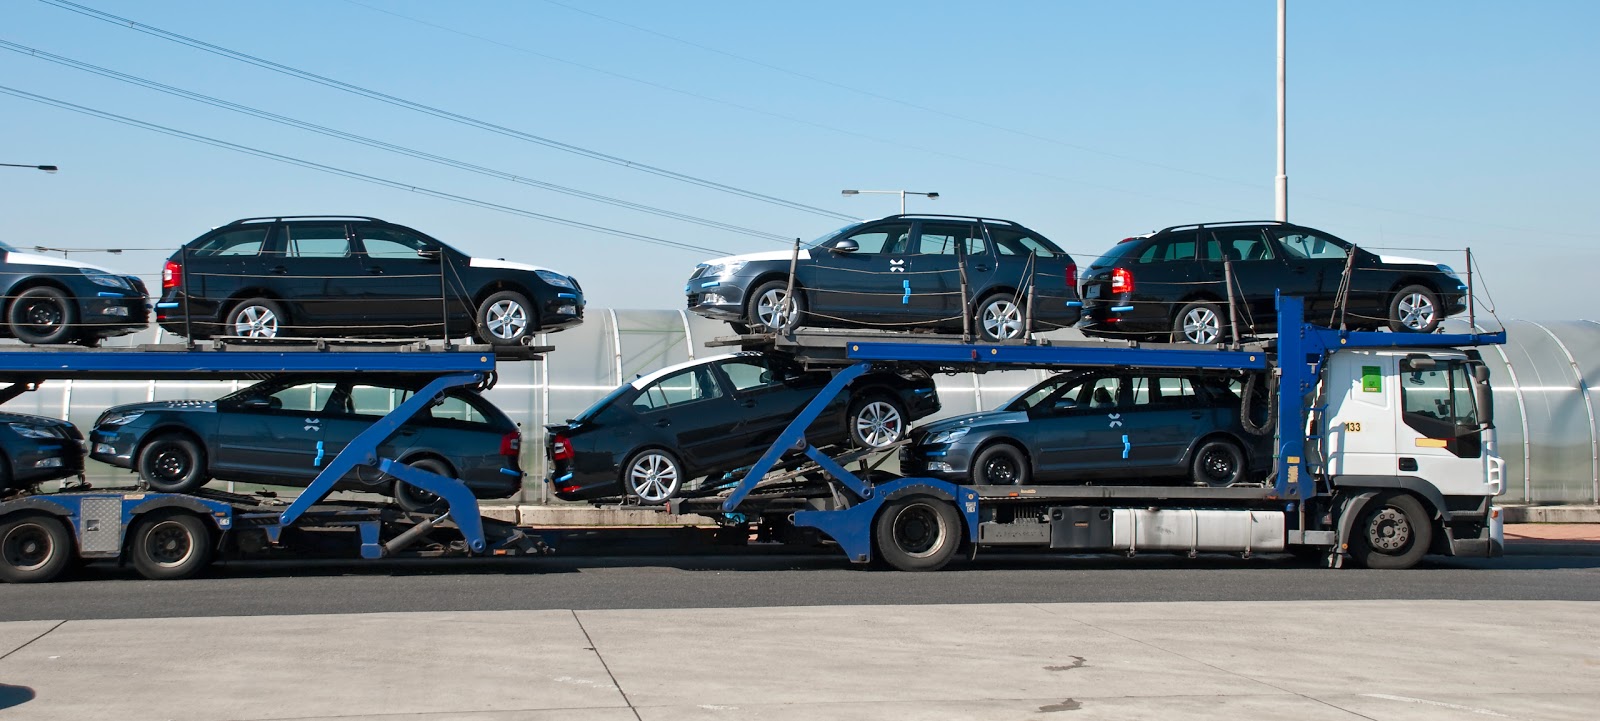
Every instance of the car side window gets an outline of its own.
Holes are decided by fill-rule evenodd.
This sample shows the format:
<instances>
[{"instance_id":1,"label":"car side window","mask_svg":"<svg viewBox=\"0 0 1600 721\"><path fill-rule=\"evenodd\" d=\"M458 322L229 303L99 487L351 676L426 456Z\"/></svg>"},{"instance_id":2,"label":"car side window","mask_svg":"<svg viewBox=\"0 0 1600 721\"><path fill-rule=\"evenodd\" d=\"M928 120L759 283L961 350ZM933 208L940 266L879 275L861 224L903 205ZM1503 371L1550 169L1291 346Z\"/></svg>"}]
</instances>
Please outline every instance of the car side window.
<instances>
[{"instance_id":1,"label":"car side window","mask_svg":"<svg viewBox=\"0 0 1600 721\"><path fill-rule=\"evenodd\" d=\"M1347 258L1347 252L1343 245L1326 237L1297 230L1283 230L1273 232L1288 257L1298 259L1320 259L1343 260Z\"/></svg>"},{"instance_id":2,"label":"car side window","mask_svg":"<svg viewBox=\"0 0 1600 721\"><path fill-rule=\"evenodd\" d=\"M765 362L758 360L733 360L722 363L720 367L736 392L752 391L781 384L781 380Z\"/></svg>"},{"instance_id":3,"label":"car side window","mask_svg":"<svg viewBox=\"0 0 1600 721\"><path fill-rule=\"evenodd\" d=\"M199 256L253 256L259 254L263 248L270 226L261 225L220 233L209 239L199 247L191 250L192 254Z\"/></svg>"},{"instance_id":4,"label":"car side window","mask_svg":"<svg viewBox=\"0 0 1600 721\"><path fill-rule=\"evenodd\" d=\"M287 233L286 252L287 257L312 258L329 258L348 257L351 252L350 243L343 224L291 224L286 226Z\"/></svg>"},{"instance_id":5,"label":"car side window","mask_svg":"<svg viewBox=\"0 0 1600 721\"><path fill-rule=\"evenodd\" d=\"M846 237L857 242L858 248L855 255L870 254L879 254L899 252L906 245L910 232L910 223L891 223L871 226Z\"/></svg>"},{"instance_id":6,"label":"car side window","mask_svg":"<svg viewBox=\"0 0 1600 721\"><path fill-rule=\"evenodd\" d=\"M957 255L958 244L969 243L974 235L972 226L968 225L941 223L923 223L920 229L916 253L927 255Z\"/></svg>"},{"instance_id":7,"label":"car side window","mask_svg":"<svg viewBox=\"0 0 1600 721\"><path fill-rule=\"evenodd\" d=\"M419 259L419 252L436 250L438 246L414 234L388 228L360 227L360 235L365 254L368 258L385 259Z\"/></svg>"},{"instance_id":8,"label":"car side window","mask_svg":"<svg viewBox=\"0 0 1600 721\"><path fill-rule=\"evenodd\" d=\"M1236 229L1221 229L1212 231L1212 238L1206 243L1206 260L1216 262L1227 260L1235 262L1244 262L1274 260L1276 256L1259 229L1238 228Z\"/></svg>"},{"instance_id":9,"label":"car side window","mask_svg":"<svg viewBox=\"0 0 1600 721\"><path fill-rule=\"evenodd\" d=\"M459 423L464 424L486 425L489 421L482 412L466 399L461 397L446 395L440 403L432 406L428 410L428 415L435 421L440 421L451 424Z\"/></svg>"},{"instance_id":10,"label":"car side window","mask_svg":"<svg viewBox=\"0 0 1600 721\"><path fill-rule=\"evenodd\" d=\"M1195 390L1188 378L1167 376L1159 377L1139 377L1134 380L1132 403L1137 408L1166 408L1192 405L1195 400Z\"/></svg>"},{"instance_id":11,"label":"car side window","mask_svg":"<svg viewBox=\"0 0 1600 721\"><path fill-rule=\"evenodd\" d=\"M986 226L999 254L1006 256L1027 256L1030 252L1041 258L1054 258L1058 253L1042 240L1023 231L1011 228L1004 228L992 226Z\"/></svg>"},{"instance_id":12,"label":"car side window","mask_svg":"<svg viewBox=\"0 0 1600 721\"><path fill-rule=\"evenodd\" d=\"M658 410L701 400L713 399L721 396L721 391L713 380L706 365L677 372L648 385L634 401L633 406L640 411Z\"/></svg>"},{"instance_id":13,"label":"car side window","mask_svg":"<svg viewBox=\"0 0 1600 721\"><path fill-rule=\"evenodd\" d=\"M329 400L334 394L336 383L302 383L283 388L271 393L267 396L272 404L272 409L294 412L317 413L323 411Z\"/></svg>"},{"instance_id":14,"label":"car side window","mask_svg":"<svg viewBox=\"0 0 1600 721\"><path fill-rule=\"evenodd\" d=\"M1119 376L1109 376L1095 379L1083 385L1076 400L1079 408L1086 408L1095 410L1116 408L1119 403L1119 398L1125 379Z\"/></svg>"}]
</instances>

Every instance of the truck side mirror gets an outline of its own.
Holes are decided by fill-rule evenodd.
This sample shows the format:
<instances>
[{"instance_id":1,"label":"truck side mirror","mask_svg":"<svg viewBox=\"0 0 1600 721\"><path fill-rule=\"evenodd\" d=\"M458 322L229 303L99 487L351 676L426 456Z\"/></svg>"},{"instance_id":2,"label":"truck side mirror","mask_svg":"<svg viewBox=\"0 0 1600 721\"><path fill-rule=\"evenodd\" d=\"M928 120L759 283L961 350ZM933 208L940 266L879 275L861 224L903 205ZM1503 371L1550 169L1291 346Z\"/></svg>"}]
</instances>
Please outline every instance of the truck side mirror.
<instances>
[{"instance_id":1,"label":"truck side mirror","mask_svg":"<svg viewBox=\"0 0 1600 721\"><path fill-rule=\"evenodd\" d=\"M1473 393L1474 401L1478 409L1478 418L1480 425L1486 428L1493 427L1493 394L1487 365L1481 362L1472 362L1467 365L1473 382Z\"/></svg>"},{"instance_id":2,"label":"truck side mirror","mask_svg":"<svg viewBox=\"0 0 1600 721\"><path fill-rule=\"evenodd\" d=\"M847 238L836 241L833 245L832 250L839 253L853 253L859 251L859 244L853 238Z\"/></svg>"}]
</instances>

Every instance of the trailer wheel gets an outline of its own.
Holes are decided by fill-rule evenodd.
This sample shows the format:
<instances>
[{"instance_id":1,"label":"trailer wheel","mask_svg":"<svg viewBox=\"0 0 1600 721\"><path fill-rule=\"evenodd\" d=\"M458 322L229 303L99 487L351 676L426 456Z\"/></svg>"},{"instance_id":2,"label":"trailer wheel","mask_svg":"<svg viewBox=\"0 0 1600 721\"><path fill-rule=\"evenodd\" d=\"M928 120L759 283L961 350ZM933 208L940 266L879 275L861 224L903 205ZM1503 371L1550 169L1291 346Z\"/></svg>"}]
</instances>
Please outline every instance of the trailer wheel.
<instances>
[{"instance_id":1,"label":"trailer wheel","mask_svg":"<svg viewBox=\"0 0 1600 721\"><path fill-rule=\"evenodd\" d=\"M1370 502L1355 527L1351 545L1355 559L1369 569L1405 569L1414 566L1426 554L1432 543L1433 526L1431 516L1421 502L1409 494L1397 493L1376 497Z\"/></svg>"},{"instance_id":2,"label":"trailer wheel","mask_svg":"<svg viewBox=\"0 0 1600 721\"><path fill-rule=\"evenodd\" d=\"M961 544L961 520L956 508L950 502L926 497L915 497L889 503L874 523L874 540L878 558L899 571L933 571L944 567L955 556Z\"/></svg>"},{"instance_id":3,"label":"trailer wheel","mask_svg":"<svg viewBox=\"0 0 1600 721\"><path fill-rule=\"evenodd\" d=\"M1202 444L1194 453L1191 464L1191 480L1195 485L1221 488L1230 486L1243 480L1247 472L1246 454L1237 445L1229 441L1217 439Z\"/></svg>"},{"instance_id":4,"label":"trailer wheel","mask_svg":"<svg viewBox=\"0 0 1600 721\"><path fill-rule=\"evenodd\" d=\"M427 490L412 485L396 478L394 482L393 493L397 503L406 511L416 513L435 513L443 510L447 505L441 497ZM456 477L448 465L439 460L431 458L423 458L406 463L409 467L450 478Z\"/></svg>"},{"instance_id":5,"label":"trailer wheel","mask_svg":"<svg viewBox=\"0 0 1600 721\"><path fill-rule=\"evenodd\" d=\"M142 479L153 490L166 493L187 493L199 489L210 479L206 476L204 452L193 438L178 434L159 436L145 445L139 452L137 468Z\"/></svg>"},{"instance_id":6,"label":"trailer wheel","mask_svg":"<svg viewBox=\"0 0 1600 721\"><path fill-rule=\"evenodd\" d=\"M197 574L210 563L212 555L211 535L205 521L195 515L184 512L156 513L141 523L134 532L129 552L136 569L146 578L154 580L172 580L189 578Z\"/></svg>"},{"instance_id":7,"label":"trailer wheel","mask_svg":"<svg viewBox=\"0 0 1600 721\"><path fill-rule=\"evenodd\" d=\"M1020 450L1008 443L998 443L987 448L978 455L971 465L972 480L975 485L1023 485L1029 482L1029 466L1026 458Z\"/></svg>"},{"instance_id":8,"label":"trailer wheel","mask_svg":"<svg viewBox=\"0 0 1600 721\"><path fill-rule=\"evenodd\" d=\"M35 583L51 581L66 570L73 555L73 544L69 531L59 518L41 513L26 513L14 517L0 525L0 580L12 583Z\"/></svg>"}]
</instances>

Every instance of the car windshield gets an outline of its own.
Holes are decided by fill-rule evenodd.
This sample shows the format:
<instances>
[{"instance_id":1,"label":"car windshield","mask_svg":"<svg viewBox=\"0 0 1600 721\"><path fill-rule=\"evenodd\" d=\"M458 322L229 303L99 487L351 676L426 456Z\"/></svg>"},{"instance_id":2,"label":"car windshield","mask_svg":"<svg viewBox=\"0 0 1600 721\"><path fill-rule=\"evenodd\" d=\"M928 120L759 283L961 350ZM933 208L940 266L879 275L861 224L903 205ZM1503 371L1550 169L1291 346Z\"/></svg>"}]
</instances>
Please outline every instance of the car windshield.
<instances>
[{"instance_id":1,"label":"car windshield","mask_svg":"<svg viewBox=\"0 0 1600 721\"><path fill-rule=\"evenodd\" d=\"M569 420L569 425L577 426L588 421L622 395L631 385L623 384L610 392L576 417Z\"/></svg>"},{"instance_id":2,"label":"car windshield","mask_svg":"<svg viewBox=\"0 0 1600 721\"><path fill-rule=\"evenodd\" d=\"M850 230L863 224L862 222L856 222L844 226L829 232L805 244L804 247L808 248L816 248L825 242L841 235Z\"/></svg>"},{"instance_id":3,"label":"car windshield","mask_svg":"<svg viewBox=\"0 0 1600 721\"><path fill-rule=\"evenodd\" d=\"M1054 395L1066 384L1079 379L1085 374L1081 372L1067 372L1052 377L1022 392L1007 403L1003 408L1008 411L1030 411Z\"/></svg>"}]
</instances>

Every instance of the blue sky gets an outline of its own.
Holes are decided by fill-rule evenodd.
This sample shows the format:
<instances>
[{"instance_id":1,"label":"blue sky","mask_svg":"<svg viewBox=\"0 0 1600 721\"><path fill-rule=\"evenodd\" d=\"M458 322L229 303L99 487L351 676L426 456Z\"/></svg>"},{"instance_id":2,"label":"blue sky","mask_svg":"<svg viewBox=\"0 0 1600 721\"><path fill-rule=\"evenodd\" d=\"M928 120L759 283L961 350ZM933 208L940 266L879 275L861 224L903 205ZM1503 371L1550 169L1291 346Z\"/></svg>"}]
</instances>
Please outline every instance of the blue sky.
<instances>
[{"instance_id":1,"label":"blue sky","mask_svg":"<svg viewBox=\"0 0 1600 721\"><path fill-rule=\"evenodd\" d=\"M1272 216L1275 18L1273 2L646 2L629 0L438 3L407 0L146 3L82 0L90 7L324 76L593 150L840 213L869 218L895 211L893 197L840 197L843 187L936 190L943 198L911 203L912 210L1004 216L1034 227L1085 261L1128 235L1180 223ZM1368 246L1440 249L1402 252L1460 266L1460 247L1473 246L1503 316L1538 318L1593 317L1600 224L1596 185L1600 5L1589 2L1302 2L1290 0L1290 218ZM682 280L707 253L660 247L318 173L0 95L0 162L58 164L61 174L0 168L0 238L15 245L161 249L92 258L132 273L155 274L167 252L211 227L244 216L310 213L371 214L426 231L468 252L547 265L579 276L596 307L680 308ZM440 120L223 58L32 0L0 2L0 39L279 114L527 177L785 236L811 239L841 221L724 194ZM386 153L147 90L9 51L0 51L0 85L319 163L554 216L730 252L780 248L779 243L621 209Z\"/></svg>"}]
</instances>

